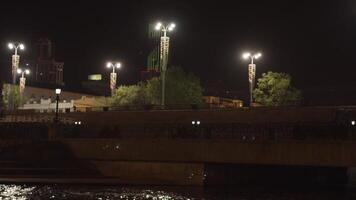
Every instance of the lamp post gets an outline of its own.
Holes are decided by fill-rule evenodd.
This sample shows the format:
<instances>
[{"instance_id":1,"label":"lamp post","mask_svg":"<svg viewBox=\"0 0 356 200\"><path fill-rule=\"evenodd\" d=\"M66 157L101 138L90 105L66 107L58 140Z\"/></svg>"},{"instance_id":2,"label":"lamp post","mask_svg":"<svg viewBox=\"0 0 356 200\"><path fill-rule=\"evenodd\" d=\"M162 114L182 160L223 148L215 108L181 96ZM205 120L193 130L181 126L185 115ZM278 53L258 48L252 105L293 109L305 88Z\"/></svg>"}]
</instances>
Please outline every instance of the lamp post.
<instances>
[{"instance_id":1,"label":"lamp post","mask_svg":"<svg viewBox=\"0 0 356 200\"><path fill-rule=\"evenodd\" d=\"M113 96L115 92L115 90L117 83L117 72L116 74L115 69L119 69L121 68L121 64L122 63L118 62L114 64L112 62L108 62L107 64L107 68L112 68L112 73L110 73L110 82L111 96Z\"/></svg>"},{"instance_id":2,"label":"lamp post","mask_svg":"<svg viewBox=\"0 0 356 200\"><path fill-rule=\"evenodd\" d=\"M18 50L24 50L25 48L24 44L20 43L9 43L8 45L9 49L14 50L14 55L12 55L12 68L13 84L17 83L16 82L16 76L17 70L19 66L20 56L18 54Z\"/></svg>"},{"instance_id":3,"label":"lamp post","mask_svg":"<svg viewBox=\"0 0 356 200\"><path fill-rule=\"evenodd\" d=\"M242 55L242 56L244 60L250 59L251 62L250 63L248 67L249 81L250 99L250 106L252 106L253 102L253 92L255 84L256 70L256 65L254 63L255 58L256 60L260 58L262 55L263 54L259 53L252 54L248 52L247 52Z\"/></svg>"},{"instance_id":4,"label":"lamp post","mask_svg":"<svg viewBox=\"0 0 356 200\"><path fill-rule=\"evenodd\" d=\"M155 28L158 32L159 31L163 32L163 36L161 37L160 46L160 61L162 77L162 88L161 105L164 106L165 106L165 83L167 66L168 62L169 46L169 37L167 37L167 32L173 31L175 28L177 26L173 23L172 23L168 25L163 25L163 24L159 22L156 26Z\"/></svg>"},{"instance_id":5,"label":"lamp post","mask_svg":"<svg viewBox=\"0 0 356 200\"><path fill-rule=\"evenodd\" d=\"M12 56L12 83L15 84L16 84L16 76L17 70L19 66L20 57L18 54L18 50L24 50L25 48L24 44L20 43L9 43L8 46L9 49L14 50L14 54ZM9 106L10 110L14 110L15 108L15 99L14 94L15 92L13 86L10 87L9 102Z\"/></svg>"},{"instance_id":6,"label":"lamp post","mask_svg":"<svg viewBox=\"0 0 356 200\"><path fill-rule=\"evenodd\" d=\"M21 96L23 96L24 91L26 82L25 74L28 75L30 74L30 70L28 69L23 69L25 70L18 68L17 71L18 74L21 74L19 85L20 91Z\"/></svg>"},{"instance_id":7,"label":"lamp post","mask_svg":"<svg viewBox=\"0 0 356 200\"><path fill-rule=\"evenodd\" d=\"M55 120L54 118L55 123L58 123L59 121L59 96L61 93L61 89L55 89L56 99L56 105L55 116Z\"/></svg>"}]
</instances>

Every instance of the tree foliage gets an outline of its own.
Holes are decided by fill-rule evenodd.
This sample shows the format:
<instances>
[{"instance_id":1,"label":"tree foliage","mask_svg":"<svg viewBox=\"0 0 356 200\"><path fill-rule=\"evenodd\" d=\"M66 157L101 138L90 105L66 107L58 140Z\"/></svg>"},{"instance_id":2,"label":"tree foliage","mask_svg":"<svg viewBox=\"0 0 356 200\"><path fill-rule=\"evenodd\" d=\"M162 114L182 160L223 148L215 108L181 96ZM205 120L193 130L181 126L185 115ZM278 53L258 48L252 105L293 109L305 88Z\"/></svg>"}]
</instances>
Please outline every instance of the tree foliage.
<instances>
[{"instance_id":1,"label":"tree foliage","mask_svg":"<svg viewBox=\"0 0 356 200\"><path fill-rule=\"evenodd\" d=\"M295 88L291 86L291 77L289 74L283 73L267 72L269 73L263 73L262 78L258 79L257 86L253 93L254 98L256 102L266 106L277 106L296 105L300 104L301 98L301 92Z\"/></svg>"},{"instance_id":2,"label":"tree foliage","mask_svg":"<svg viewBox=\"0 0 356 200\"><path fill-rule=\"evenodd\" d=\"M166 75L166 84L165 103L168 105L179 105L200 104L202 100L202 96L203 90L200 84L200 79L191 73L186 73L182 68L178 67L172 67L167 70ZM148 98L149 98L152 104L158 104L161 102L162 90L162 76L149 80L146 85L147 89Z\"/></svg>"},{"instance_id":3,"label":"tree foliage","mask_svg":"<svg viewBox=\"0 0 356 200\"><path fill-rule=\"evenodd\" d=\"M14 104L15 108L16 108L22 105L25 100L21 98L19 87L18 85L4 84L3 87L2 92L3 104L6 109L9 109L10 107L10 100L12 94L14 100Z\"/></svg>"},{"instance_id":4,"label":"tree foliage","mask_svg":"<svg viewBox=\"0 0 356 200\"><path fill-rule=\"evenodd\" d=\"M181 68L176 67L172 67L167 70L166 75L166 105L181 105L200 104L202 99L202 94L203 90L200 84L200 80L195 76L193 74L184 72ZM136 85L125 86L121 86L117 88L115 93L112 98L112 105L116 106L133 105L148 105L146 104L158 105L161 103L162 87L161 75L160 77L155 77L151 79L144 83L140 83Z\"/></svg>"},{"instance_id":5,"label":"tree foliage","mask_svg":"<svg viewBox=\"0 0 356 200\"><path fill-rule=\"evenodd\" d=\"M140 83L136 85L125 86L121 86L117 88L113 97L112 98L112 105L115 106L137 105L141 105L149 103L149 101L147 101L146 86Z\"/></svg>"}]
</instances>

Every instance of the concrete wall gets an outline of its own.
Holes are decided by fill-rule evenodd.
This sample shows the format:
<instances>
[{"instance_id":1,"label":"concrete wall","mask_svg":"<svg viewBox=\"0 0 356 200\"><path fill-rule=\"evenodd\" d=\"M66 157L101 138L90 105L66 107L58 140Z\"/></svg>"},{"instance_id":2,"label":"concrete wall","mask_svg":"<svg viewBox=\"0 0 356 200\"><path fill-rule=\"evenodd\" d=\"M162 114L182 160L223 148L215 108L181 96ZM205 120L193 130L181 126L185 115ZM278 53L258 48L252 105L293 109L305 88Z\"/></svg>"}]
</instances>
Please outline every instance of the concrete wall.
<instances>
[{"instance_id":1,"label":"concrete wall","mask_svg":"<svg viewBox=\"0 0 356 200\"><path fill-rule=\"evenodd\" d=\"M91 162L96 168L104 177L113 178L117 178L121 181L127 184L143 184L166 185L191 185L200 186L204 185L204 163L185 163L163 162L143 162L121 161L112 161L92 160Z\"/></svg>"},{"instance_id":2,"label":"concrete wall","mask_svg":"<svg viewBox=\"0 0 356 200\"><path fill-rule=\"evenodd\" d=\"M97 139L93 140L87 139L70 139L66 140L59 140L69 148L77 159L117 161L136 161L159 162L210 163L260 164L271 165L310 166L349 167L356 167L356 146L354 142L319 142L303 141L299 142L293 141L289 142L285 141L277 142L243 142L239 140L195 139Z\"/></svg>"},{"instance_id":3,"label":"concrete wall","mask_svg":"<svg viewBox=\"0 0 356 200\"><path fill-rule=\"evenodd\" d=\"M192 120L198 120L204 123L279 123L288 122L292 123L297 122L305 122L314 123L312 122L324 123L333 122L337 117L337 108L291 108L259 108L247 109L247 108L228 110L199 110L191 111L187 110L183 111L123 111L98 112L78 113L71 113L67 116L75 117L88 124L105 125L128 124L133 124L164 123L191 123Z\"/></svg>"}]
</instances>

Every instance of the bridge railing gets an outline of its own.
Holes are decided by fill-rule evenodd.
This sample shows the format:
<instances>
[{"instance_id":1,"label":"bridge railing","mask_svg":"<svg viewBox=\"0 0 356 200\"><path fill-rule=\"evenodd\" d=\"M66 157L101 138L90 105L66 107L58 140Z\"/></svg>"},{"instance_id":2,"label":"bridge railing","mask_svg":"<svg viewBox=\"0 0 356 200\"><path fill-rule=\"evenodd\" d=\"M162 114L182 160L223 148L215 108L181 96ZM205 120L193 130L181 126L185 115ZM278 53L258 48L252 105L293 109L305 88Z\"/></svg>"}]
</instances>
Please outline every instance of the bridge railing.
<instances>
[{"instance_id":1,"label":"bridge railing","mask_svg":"<svg viewBox=\"0 0 356 200\"><path fill-rule=\"evenodd\" d=\"M189 138L191 139L198 138L230 139L239 139L244 141L287 140L356 140L356 128L346 125L324 124L305 124L301 125L289 124L267 124L263 125L243 124L208 124L197 126L198 125L175 124L161 124L157 125L147 124L140 124L142 125L130 126L105 126L105 127L85 125L64 125L59 127L59 136L66 138Z\"/></svg>"},{"instance_id":2,"label":"bridge railing","mask_svg":"<svg viewBox=\"0 0 356 200\"><path fill-rule=\"evenodd\" d=\"M208 139L237 139L248 142L261 141L292 140L356 140L356 127L343 124L291 124L283 123L259 124L217 123L219 124L210 123L197 125L189 124L172 123L154 124L117 125L111 126L98 126L87 124L77 124L70 123L66 124L59 124L56 128L57 137L68 138L159 138L176 138L199 139L203 138ZM48 139L49 127L54 125L51 123L29 123L19 122L17 123L0 123L0 139L14 139L18 138L25 139Z\"/></svg>"}]
</instances>

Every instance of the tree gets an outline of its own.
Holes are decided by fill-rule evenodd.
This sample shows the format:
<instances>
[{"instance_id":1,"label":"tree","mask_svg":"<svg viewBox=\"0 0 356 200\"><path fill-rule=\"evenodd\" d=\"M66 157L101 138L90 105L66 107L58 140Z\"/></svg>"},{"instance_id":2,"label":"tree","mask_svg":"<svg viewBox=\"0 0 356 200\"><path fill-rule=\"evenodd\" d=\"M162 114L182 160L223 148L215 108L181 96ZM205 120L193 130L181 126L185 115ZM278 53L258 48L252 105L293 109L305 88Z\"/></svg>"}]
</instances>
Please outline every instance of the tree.
<instances>
[{"instance_id":1,"label":"tree","mask_svg":"<svg viewBox=\"0 0 356 200\"><path fill-rule=\"evenodd\" d=\"M117 88L113 96L112 97L112 105L115 106L138 105L141 105L149 103L149 102L146 97L146 93L145 89L146 87L144 84L140 83L136 85L126 86L121 86Z\"/></svg>"},{"instance_id":2,"label":"tree","mask_svg":"<svg viewBox=\"0 0 356 200\"><path fill-rule=\"evenodd\" d=\"M253 93L254 98L256 102L266 106L277 106L296 105L300 104L301 98L301 92L295 88L291 86L291 78L289 74L283 73L277 73L269 71L268 73L263 73L262 78L258 79L257 86Z\"/></svg>"},{"instance_id":3,"label":"tree","mask_svg":"<svg viewBox=\"0 0 356 200\"><path fill-rule=\"evenodd\" d=\"M182 68L178 67L172 67L167 70L166 75L166 82L165 101L166 105L181 105L200 104L202 101L202 96L203 90L200 84L200 80L196 76L191 73L184 72ZM161 77L157 77L147 81L146 86L146 91L147 97L152 103L157 105L161 103L162 88L162 84Z\"/></svg>"},{"instance_id":4,"label":"tree","mask_svg":"<svg viewBox=\"0 0 356 200\"><path fill-rule=\"evenodd\" d=\"M4 107L8 109L10 108L10 101L11 90L13 91L14 105L15 108L17 108L23 104L25 100L21 98L19 87L18 85L4 84L3 87L2 91L2 95Z\"/></svg>"},{"instance_id":5,"label":"tree","mask_svg":"<svg viewBox=\"0 0 356 200\"><path fill-rule=\"evenodd\" d=\"M183 105L200 104L202 100L202 88L200 85L200 80L195 76L193 74L184 72L181 68L173 68L168 69L166 73L166 105ZM144 83L139 83L136 85L125 86L121 86L116 89L114 94L111 99L111 105L115 106L138 105L161 105L161 96L162 92L161 85L161 77L155 77Z\"/></svg>"}]
</instances>

